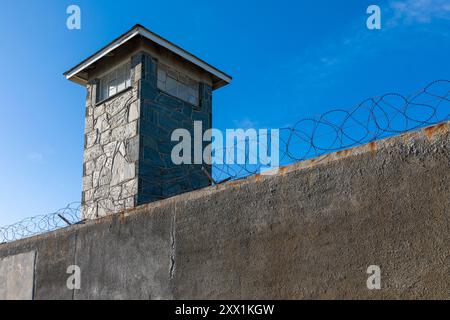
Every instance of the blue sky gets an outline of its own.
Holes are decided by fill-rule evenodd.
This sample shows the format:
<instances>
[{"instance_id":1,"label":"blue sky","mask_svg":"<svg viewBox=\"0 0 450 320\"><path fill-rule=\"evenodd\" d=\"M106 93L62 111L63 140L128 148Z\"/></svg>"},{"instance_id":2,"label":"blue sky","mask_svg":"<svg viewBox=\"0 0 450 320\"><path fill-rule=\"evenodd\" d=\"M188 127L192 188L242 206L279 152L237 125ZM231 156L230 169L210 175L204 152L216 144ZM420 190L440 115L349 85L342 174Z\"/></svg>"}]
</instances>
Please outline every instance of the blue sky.
<instances>
[{"instance_id":1,"label":"blue sky","mask_svg":"<svg viewBox=\"0 0 450 320\"><path fill-rule=\"evenodd\" d=\"M313 116L334 108L350 108L364 98L393 91L409 94L433 80L450 78L450 0L421 0L271 1L215 1L211 0L181 1L29 1L17 0L3 3L0 15L1 62L0 90L1 94L0 117L1 156L0 209L0 225L12 223L26 217L54 211L70 202L80 200L81 188L85 89L65 80L61 74L138 22L235 77L232 84L215 92L213 121L216 128L252 127L283 127L301 118ZM67 30L66 25L66 7L72 4L80 6L82 14L82 30ZM382 30L366 29L366 8L371 4L379 4L382 14Z\"/></svg>"}]
</instances>

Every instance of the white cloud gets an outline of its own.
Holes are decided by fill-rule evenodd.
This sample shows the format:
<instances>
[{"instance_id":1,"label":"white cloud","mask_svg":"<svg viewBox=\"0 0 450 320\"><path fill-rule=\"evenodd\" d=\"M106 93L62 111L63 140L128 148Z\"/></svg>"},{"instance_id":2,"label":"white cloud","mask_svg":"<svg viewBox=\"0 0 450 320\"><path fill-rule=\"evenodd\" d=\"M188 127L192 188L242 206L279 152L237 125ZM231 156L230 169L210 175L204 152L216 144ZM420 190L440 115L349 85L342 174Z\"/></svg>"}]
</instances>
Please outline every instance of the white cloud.
<instances>
[{"instance_id":1,"label":"white cloud","mask_svg":"<svg viewBox=\"0 0 450 320\"><path fill-rule=\"evenodd\" d=\"M388 23L395 25L401 22L406 24L419 23L429 23L436 19L443 20L450 20L450 0L410 0L400 1L396 0L389 3L390 8L393 12L393 17Z\"/></svg>"},{"instance_id":2,"label":"white cloud","mask_svg":"<svg viewBox=\"0 0 450 320\"><path fill-rule=\"evenodd\" d=\"M236 128L245 129L256 128L258 127L258 123L250 119L246 118L242 119L233 121Z\"/></svg>"},{"instance_id":3,"label":"white cloud","mask_svg":"<svg viewBox=\"0 0 450 320\"><path fill-rule=\"evenodd\" d=\"M37 152L33 152L29 154L28 155L27 157L30 161L38 163L42 162L44 157L43 154Z\"/></svg>"},{"instance_id":4,"label":"white cloud","mask_svg":"<svg viewBox=\"0 0 450 320\"><path fill-rule=\"evenodd\" d=\"M387 4L381 7L381 30L371 31L366 28L366 24L359 20L354 22L341 37L330 39L315 47L306 48L302 54L285 67L288 69L295 70L298 78L297 83L300 87L306 84L313 84L322 86L326 83L332 83L336 72L347 70L354 62L362 57L374 56L397 42L399 33L406 30L412 31L411 27L419 27L423 24L431 24L440 20L450 20L450 0L390 0ZM447 29L437 25L426 29L426 33L438 35L444 38L449 38Z\"/></svg>"}]
</instances>

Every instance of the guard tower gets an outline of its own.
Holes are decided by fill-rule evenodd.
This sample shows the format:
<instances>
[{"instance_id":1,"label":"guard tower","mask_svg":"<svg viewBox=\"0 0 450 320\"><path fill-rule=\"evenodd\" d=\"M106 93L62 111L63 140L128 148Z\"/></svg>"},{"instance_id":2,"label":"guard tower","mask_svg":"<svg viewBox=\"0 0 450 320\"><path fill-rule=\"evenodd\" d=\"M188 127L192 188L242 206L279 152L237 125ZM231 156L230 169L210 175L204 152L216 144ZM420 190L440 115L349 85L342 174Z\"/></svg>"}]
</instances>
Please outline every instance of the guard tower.
<instances>
[{"instance_id":1,"label":"guard tower","mask_svg":"<svg viewBox=\"0 0 450 320\"><path fill-rule=\"evenodd\" d=\"M226 85L231 82L231 77L181 48L157 35L140 25L137 25L65 73L67 79L87 87L82 199L84 219L92 219L185 192L208 186L210 182L202 167L210 172L210 167L204 164L187 164L175 165L171 159L171 151L176 142L171 142L171 134L175 129L184 128L193 133L195 121L202 121L203 131L212 127L212 91Z\"/></svg>"}]
</instances>

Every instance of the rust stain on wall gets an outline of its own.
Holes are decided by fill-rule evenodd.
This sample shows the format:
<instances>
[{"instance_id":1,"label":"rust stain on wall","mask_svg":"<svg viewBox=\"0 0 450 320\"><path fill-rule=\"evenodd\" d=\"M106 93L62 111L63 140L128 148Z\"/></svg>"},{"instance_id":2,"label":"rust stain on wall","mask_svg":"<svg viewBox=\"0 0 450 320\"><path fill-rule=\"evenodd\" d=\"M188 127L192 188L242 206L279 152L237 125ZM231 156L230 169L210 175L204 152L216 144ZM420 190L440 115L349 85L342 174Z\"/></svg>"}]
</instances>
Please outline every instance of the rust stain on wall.
<instances>
[{"instance_id":1,"label":"rust stain on wall","mask_svg":"<svg viewBox=\"0 0 450 320\"><path fill-rule=\"evenodd\" d=\"M441 123L439 124L425 128L424 131L427 137L430 139L435 135L444 133L448 131L448 125L445 123Z\"/></svg>"},{"instance_id":2,"label":"rust stain on wall","mask_svg":"<svg viewBox=\"0 0 450 320\"><path fill-rule=\"evenodd\" d=\"M370 142L368 145L371 152L372 152L376 151L377 147L376 142Z\"/></svg>"}]
</instances>

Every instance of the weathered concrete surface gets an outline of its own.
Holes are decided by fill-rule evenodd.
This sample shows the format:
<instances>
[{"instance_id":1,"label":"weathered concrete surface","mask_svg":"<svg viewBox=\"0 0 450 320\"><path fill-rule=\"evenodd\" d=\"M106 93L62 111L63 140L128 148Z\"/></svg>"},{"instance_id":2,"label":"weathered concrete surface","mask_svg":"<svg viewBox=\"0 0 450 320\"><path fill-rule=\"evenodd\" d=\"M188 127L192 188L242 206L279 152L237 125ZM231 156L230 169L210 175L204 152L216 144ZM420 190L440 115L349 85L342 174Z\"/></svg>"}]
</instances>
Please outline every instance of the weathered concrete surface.
<instances>
[{"instance_id":1,"label":"weathered concrete surface","mask_svg":"<svg viewBox=\"0 0 450 320\"><path fill-rule=\"evenodd\" d=\"M281 299L342 298L346 299L383 298L450 298L450 124L446 123L415 132L304 162L285 168L277 176L259 176L204 189L146 205L122 213L56 232L0 246L0 257L35 250L37 254L35 297L39 299L57 298L70 299L119 299L132 298L141 299L256 298ZM66 288L66 267L72 264L80 266L82 273L81 290L73 292ZM367 290L368 265L380 265L382 290Z\"/></svg>"},{"instance_id":2,"label":"weathered concrete surface","mask_svg":"<svg viewBox=\"0 0 450 320\"><path fill-rule=\"evenodd\" d=\"M77 237L77 246L76 265L80 266L82 274L81 289L75 291L74 299L170 299L169 273L171 261L170 250L173 206L169 205L164 210L158 209L138 215L130 216L126 218L121 215L113 215L106 218L85 228L80 228Z\"/></svg>"},{"instance_id":3,"label":"weathered concrete surface","mask_svg":"<svg viewBox=\"0 0 450 320\"><path fill-rule=\"evenodd\" d=\"M34 272L35 252L29 252L10 256L0 259L0 300L33 300Z\"/></svg>"},{"instance_id":4,"label":"weathered concrete surface","mask_svg":"<svg viewBox=\"0 0 450 320\"><path fill-rule=\"evenodd\" d=\"M26 239L7 244L0 245L0 258L32 251L36 251L34 282L34 298L39 300L44 299L72 299L74 293L67 289L66 282L69 275L65 273L69 265L74 265L76 228L68 228L36 237Z\"/></svg>"}]
</instances>

